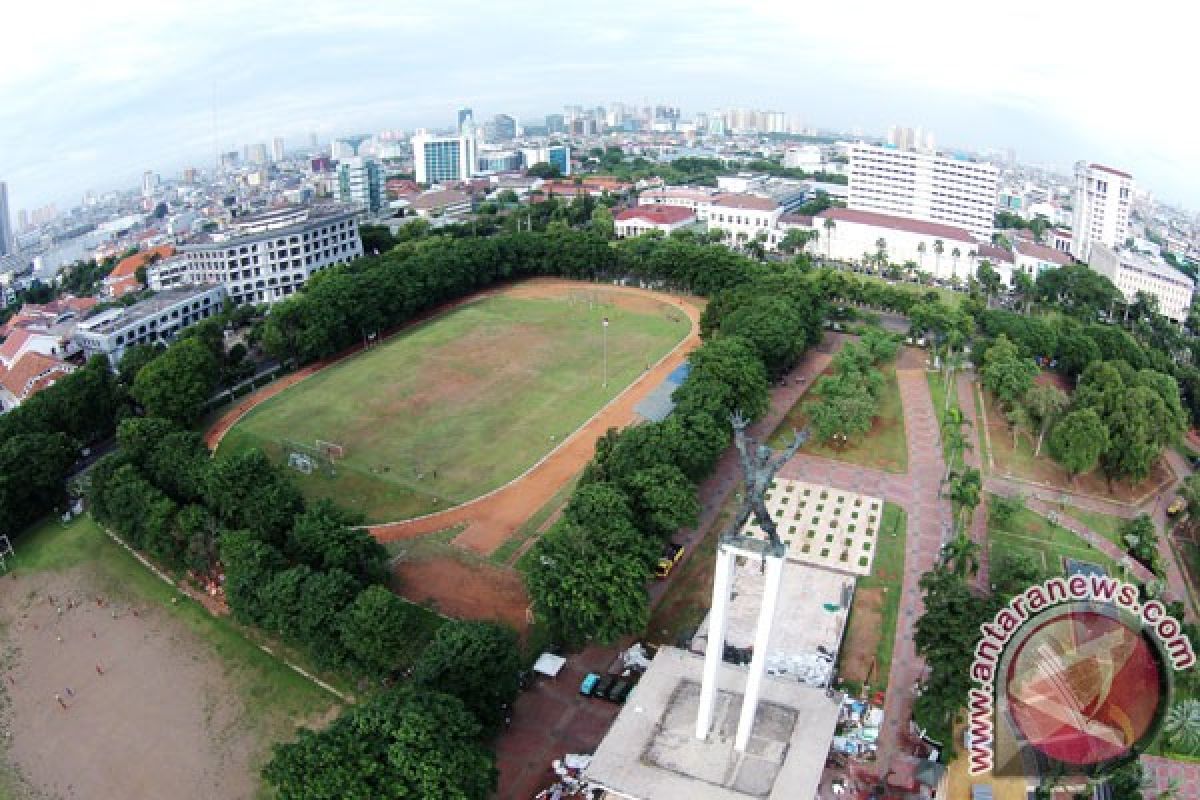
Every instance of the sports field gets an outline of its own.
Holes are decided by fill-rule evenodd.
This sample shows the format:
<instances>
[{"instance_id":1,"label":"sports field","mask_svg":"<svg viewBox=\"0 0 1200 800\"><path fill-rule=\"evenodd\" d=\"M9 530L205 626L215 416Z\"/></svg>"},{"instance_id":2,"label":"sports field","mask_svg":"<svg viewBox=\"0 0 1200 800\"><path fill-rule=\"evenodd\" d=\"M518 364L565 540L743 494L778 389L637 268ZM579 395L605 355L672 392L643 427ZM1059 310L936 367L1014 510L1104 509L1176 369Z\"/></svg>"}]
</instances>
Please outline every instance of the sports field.
<instances>
[{"instance_id":1,"label":"sports field","mask_svg":"<svg viewBox=\"0 0 1200 800\"><path fill-rule=\"evenodd\" d=\"M340 444L345 454L333 467L295 476L308 497L333 497L341 506L360 510L371 523L393 521L445 509L495 489L523 473L683 339L691 329L687 316L667 303L599 288L525 285L480 298L404 332L366 352L324 369L254 408L227 433L219 446L218 457L257 446L285 465L290 453L322 441ZM607 342L607 387L604 383L605 338ZM610 320L605 337L602 320Z\"/></svg>"}]
</instances>

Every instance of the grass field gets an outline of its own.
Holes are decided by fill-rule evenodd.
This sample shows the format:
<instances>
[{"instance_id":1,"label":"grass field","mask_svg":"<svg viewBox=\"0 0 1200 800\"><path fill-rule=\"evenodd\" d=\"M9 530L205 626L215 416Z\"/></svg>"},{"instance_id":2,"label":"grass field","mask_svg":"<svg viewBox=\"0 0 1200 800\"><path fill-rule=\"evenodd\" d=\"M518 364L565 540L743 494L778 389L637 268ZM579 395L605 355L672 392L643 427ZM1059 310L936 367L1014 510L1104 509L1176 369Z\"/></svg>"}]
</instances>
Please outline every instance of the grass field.
<instances>
[{"instance_id":1,"label":"grass field","mask_svg":"<svg viewBox=\"0 0 1200 800\"><path fill-rule=\"evenodd\" d=\"M242 779L257 784L257 768L267 756L270 742L291 739L298 724L319 722L338 708L339 700L265 652L232 620L215 617L159 579L104 534L88 516L65 526L53 520L21 536L14 544L17 556L4 583L15 582L23 598L31 598L66 583L106 595L114 607L140 607L151 627L131 640L109 678L119 682L126 667L146 684L146 697L153 697L153 685L160 680L172 681L168 664L145 659L175 652L209 676L213 691L228 691L203 700L208 710L199 730L153 729L153 720L170 720L169 708L145 711L134 704L125 707L124 716L143 721L135 733L114 717L98 735L105 746L129 758L129 763L111 763L107 770L128 771L131 788L171 765L141 763L151 742L200 743L199 750L178 753L191 763L208 757L205 742L242 742L251 747L242 760L254 770ZM69 736L87 741L90 714L110 699L80 687L80 701L88 704L70 712L75 726ZM0 754L0 798L22 797L10 762ZM164 689L173 704L199 703L194 686L181 679ZM58 660L80 656L74 650L94 646L82 638L69 638L55 647ZM219 725L213 715L220 703L231 703L237 711ZM78 766L64 749L61 766L65 775ZM36 666L38 656L27 645L22 656ZM237 770L237 765L212 763L212 770ZM5 636L31 636L27 626L23 635L16 630L0 630ZM41 725L48 740L56 733L49 723ZM119 632L103 629L101 644ZM10 698L20 708L28 699ZM159 641L158 650L142 641ZM8 689L18 693L25 688L19 684ZM84 672L90 672L90 662L84 661ZM115 628L127 624L125 615ZM169 783L170 774L159 778Z\"/></svg>"},{"instance_id":2,"label":"grass field","mask_svg":"<svg viewBox=\"0 0 1200 800\"><path fill-rule=\"evenodd\" d=\"M319 471L298 481L306 496L334 498L340 505L361 511L370 522L393 521L436 511L470 500L506 483L529 468L685 337L690 328L685 316L665 304L636 297L636 303L603 289L565 290L548 298L494 294L418 326L369 351L324 370L258 406L228 432L217 453L221 456L258 446L285 464L288 441L312 446L318 439L343 445L345 452L332 478ZM607 341L607 386L603 385L605 337ZM604 337L603 318L611 320Z\"/></svg>"},{"instance_id":3,"label":"grass field","mask_svg":"<svg viewBox=\"0 0 1200 800\"><path fill-rule=\"evenodd\" d=\"M1012 552L1029 554L1051 574L1063 574L1063 557L1072 558L1099 564L1113 575L1121 575L1120 569L1107 555L1094 548L1071 531L1053 524L1043 516L1027 509L1022 509L1002 526L989 519L988 524L989 557L993 563L1000 554Z\"/></svg>"},{"instance_id":4,"label":"grass field","mask_svg":"<svg viewBox=\"0 0 1200 800\"><path fill-rule=\"evenodd\" d=\"M888 365L881 368L884 378L883 390L879 403L879 413L868 433L844 448L810 441L801 450L814 455L895 473L907 472L907 446L902 405L894 366ZM806 391L785 416L769 439L769 446L778 449L784 449L791 443L793 430L802 430L807 424L806 406L816 400Z\"/></svg>"}]
</instances>

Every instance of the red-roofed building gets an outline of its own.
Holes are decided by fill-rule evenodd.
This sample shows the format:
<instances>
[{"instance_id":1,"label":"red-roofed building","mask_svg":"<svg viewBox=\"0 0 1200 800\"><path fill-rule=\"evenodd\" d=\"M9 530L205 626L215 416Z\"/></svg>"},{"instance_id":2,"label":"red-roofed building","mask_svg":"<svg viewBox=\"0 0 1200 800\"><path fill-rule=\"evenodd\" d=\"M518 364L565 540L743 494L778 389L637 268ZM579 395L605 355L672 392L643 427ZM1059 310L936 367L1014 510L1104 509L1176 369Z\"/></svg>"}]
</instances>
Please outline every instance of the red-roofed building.
<instances>
[{"instance_id":1,"label":"red-roofed building","mask_svg":"<svg viewBox=\"0 0 1200 800\"><path fill-rule=\"evenodd\" d=\"M10 364L0 363L0 411L8 411L22 403L34 394L47 388L66 375L74 371L76 367L59 359L36 352L26 352Z\"/></svg>"},{"instance_id":2,"label":"red-roofed building","mask_svg":"<svg viewBox=\"0 0 1200 800\"><path fill-rule=\"evenodd\" d=\"M105 278L103 282L102 295L109 299L116 299L130 292L142 289L143 285L137 278L138 269L146 266L153 261L168 258L176 252L172 245L160 245L160 246L129 256L121 260Z\"/></svg>"},{"instance_id":3,"label":"red-roofed building","mask_svg":"<svg viewBox=\"0 0 1200 800\"><path fill-rule=\"evenodd\" d=\"M686 208L668 205L640 205L634 208L623 210L614 216L614 227L617 238L639 236L651 231L661 231L665 236L675 231L694 226L697 222L696 213Z\"/></svg>"}]
</instances>

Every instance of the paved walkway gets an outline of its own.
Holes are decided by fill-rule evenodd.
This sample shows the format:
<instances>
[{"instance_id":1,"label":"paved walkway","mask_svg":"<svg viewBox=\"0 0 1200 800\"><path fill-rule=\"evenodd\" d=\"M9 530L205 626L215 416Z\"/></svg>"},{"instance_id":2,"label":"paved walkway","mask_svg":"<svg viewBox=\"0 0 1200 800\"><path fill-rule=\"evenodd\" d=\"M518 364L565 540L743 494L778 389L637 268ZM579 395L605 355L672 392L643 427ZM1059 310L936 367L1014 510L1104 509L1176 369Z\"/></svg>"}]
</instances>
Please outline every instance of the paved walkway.
<instances>
[{"instance_id":1,"label":"paved walkway","mask_svg":"<svg viewBox=\"0 0 1200 800\"><path fill-rule=\"evenodd\" d=\"M1144 755L1141 759L1149 786L1145 793L1146 798L1155 798L1167 791L1174 785L1177 789L1176 800L1200 800L1200 764L1175 761L1160 757Z\"/></svg>"}]
</instances>

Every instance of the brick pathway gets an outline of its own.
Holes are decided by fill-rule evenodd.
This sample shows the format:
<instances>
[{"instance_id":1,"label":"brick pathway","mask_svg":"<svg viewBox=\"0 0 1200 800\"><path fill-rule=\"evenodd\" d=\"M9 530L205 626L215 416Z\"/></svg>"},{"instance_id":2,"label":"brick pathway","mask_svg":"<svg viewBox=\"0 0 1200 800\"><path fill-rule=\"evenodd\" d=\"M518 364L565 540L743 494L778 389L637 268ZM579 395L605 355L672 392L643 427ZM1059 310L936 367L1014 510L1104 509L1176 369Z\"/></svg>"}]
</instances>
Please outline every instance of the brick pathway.
<instances>
[{"instance_id":1,"label":"brick pathway","mask_svg":"<svg viewBox=\"0 0 1200 800\"><path fill-rule=\"evenodd\" d=\"M1161 757L1144 755L1141 759L1150 788L1145 791L1145 795L1148 799L1158 797L1160 793L1167 791L1173 784L1179 788L1175 797L1179 800L1200 800L1200 764L1174 761Z\"/></svg>"}]
</instances>

